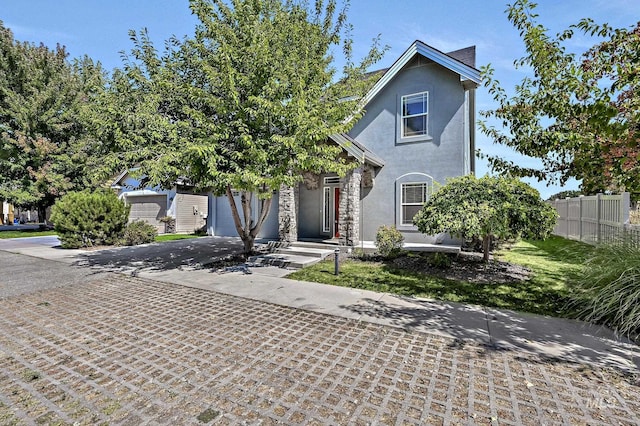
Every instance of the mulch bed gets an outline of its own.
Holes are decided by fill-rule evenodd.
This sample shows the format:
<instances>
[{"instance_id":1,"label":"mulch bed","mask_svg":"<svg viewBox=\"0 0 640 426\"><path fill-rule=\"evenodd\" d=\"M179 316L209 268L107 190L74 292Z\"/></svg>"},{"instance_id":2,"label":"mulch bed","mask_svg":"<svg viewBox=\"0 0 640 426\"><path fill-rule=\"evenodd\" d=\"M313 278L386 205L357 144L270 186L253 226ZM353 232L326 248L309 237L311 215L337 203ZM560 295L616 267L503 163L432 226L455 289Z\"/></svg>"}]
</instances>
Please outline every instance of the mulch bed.
<instances>
[{"instance_id":1,"label":"mulch bed","mask_svg":"<svg viewBox=\"0 0 640 426\"><path fill-rule=\"evenodd\" d=\"M402 256L390 261L391 265L406 270L423 273L447 279L483 284L492 283L496 284L517 282L529 279L531 272L528 268L518 265L502 261L494 260L484 264L481 253L463 252L457 255L450 255L451 266L441 266L433 265L431 261L433 254L412 255Z\"/></svg>"}]
</instances>

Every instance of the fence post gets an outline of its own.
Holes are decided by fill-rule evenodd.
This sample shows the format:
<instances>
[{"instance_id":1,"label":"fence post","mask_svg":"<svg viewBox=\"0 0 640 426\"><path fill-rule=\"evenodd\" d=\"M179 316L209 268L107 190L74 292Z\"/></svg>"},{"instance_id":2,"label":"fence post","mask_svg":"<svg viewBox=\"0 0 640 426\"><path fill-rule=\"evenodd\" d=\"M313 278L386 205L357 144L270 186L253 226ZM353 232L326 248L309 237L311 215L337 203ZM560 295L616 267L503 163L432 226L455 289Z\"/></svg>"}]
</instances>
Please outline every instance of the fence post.
<instances>
[{"instance_id":1,"label":"fence post","mask_svg":"<svg viewBox=\"0 0 640 426\"><path fill-rule=\"evenodd\" d=\"M596 242L599 243L601 242L601 193L597 193L599 194L596 194L596 219L597 217L596 226Z\"/></svg>"},{"instance_id":2,"label":"fence post","mask_svg":"<svg viewBox=\"0 0 640 426\"><path fill-rule=\"evenodd\" d=\"M630 231L629 227L630 223L630 192L622 192L621 197L620 214L619 221L621 224L623 231L622 233L623 243L631 242L633 235Z\"/></svg>"},{"instance_id":3,"label":"fence post","mask_svg":"<svg viewBox=\"0 0 640 426\"><path fill-rule=\"evenodd\" d=\"M583 195L580 195L579 198L579 241L583 242L583 213L582 215L583 208L582 203L583 205Z\"/></svg>"},{"instance_id":4,"label":"fence post","mask_svg":"<svg viewBox=\"0 0 640 426\"><path fill-rule=\"evenodd\" d=\"M621 195L622 198L621 203L622 203L621 208L621 213L620 222L624 224L628 224L629 223L630 215L630 193L628 192L623 192Z\"/></svg>"}]
</instances>

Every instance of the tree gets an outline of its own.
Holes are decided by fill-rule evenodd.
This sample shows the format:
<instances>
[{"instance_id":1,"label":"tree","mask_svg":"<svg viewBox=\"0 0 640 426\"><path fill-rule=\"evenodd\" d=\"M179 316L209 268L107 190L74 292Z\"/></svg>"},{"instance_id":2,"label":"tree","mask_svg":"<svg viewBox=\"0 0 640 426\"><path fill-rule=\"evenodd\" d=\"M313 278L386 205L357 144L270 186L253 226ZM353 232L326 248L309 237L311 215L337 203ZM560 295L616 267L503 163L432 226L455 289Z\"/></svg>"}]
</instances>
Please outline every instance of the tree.
<instances>
[{"instance_id":1,"label":"tree","mask_svg":"<svg viewBox=\"0 0 640 426\"><path fill-rule=\"evenodd\" d=\"M37 207L40 220L44 220L46 208L52 205L57 198L70 190L87 188L86 163L91 156L84 138L86 131L81 118L82 109L91 102L92 94L101 88L103 73L100 66L85 58L72 64L67 61L67 54L64 47L58 46L53 50L41 45L15 41L10 30L4 27L0 20L0 147L0 198L21 207Z\"/></svg>"},{"instance_id":2,"label":"tree","mask_svg":"<svg viewBox=\"0 0 640 426\"><path fill-rule=\"evenodd\" d=\"M169 186L179 176L188 176L198 189L209 189L219 196L226 193L237 230L244 243L245 252L249 253L269 211L274 190L300 182L303 171L346 173L351 166L340 154L340 148L326 142L329 135L347 131L362 113L361 99L371 84L364 71L382 55L376 41L365 59L358 66L353 62L345 7L338 12L335 1L316 1L313 7L303 2L274 0L190 0L191 9L200 21L192 38L170 40L164 53L159 57L146 31L130 33L135 46L122 71L117 72L104 105L108 112L101 139L113 141L112 154L104 159L107 165L139 166L138 173L147 177L150 185ZM341 47L346 60L341 76L337 82L332 49ZM260 210L255 221L251 206L252 196L260 197ZM241 207L236 206L233 191L241 192Z\"/></svg>"},{"instance_id":3,"label":"tree","mask_svg":"<svg viewBox=\"0 0 640 426\"><path fill-rule=\"evenodd\" d=\"M581 191L575 190L568 190L564 191L561 191L550 196L546 201L562 200L566 198L574 198L583 195Z\"/></svg>"},{"instance_id":4,"label":"tree","mask_svg":"<svg viewBox=\"0 0 640 426\"><path fill-rule=\"evenodd\" d=\"M493 75L491 65L482 68L484 83L498 105L496 109L482 113L485 118L500 126L483 121L480 129L495 142L512 148L519 153L541 160L541 168L527 168L497 157L488 157L494 171L564 183L572 177L582 180L582 192L613 190L640 191L639 136L640 101L635 91L640 83L640 75L636 72L640 65L640 22L635 28L615 29L606 24L598 25L586 18L555 36L550 36L547 29L537 22L538 15L534 13L536 5L528 0L518 0L508 7L508 18L519 31L528 55L514 62L516 68L531 67L533 76L527 76L515 88L515 94L510 97ZM576 33L601 40L579 57L567 50L567 43Z\"/></svg>"},{"instance_id":5,"label":"tree","mask_svg":"<svg viewBox=\"0 0 640 426\"><path fill-rule=\"evenodd\" d=\"M518 180L513 178L487 176L479 178L469 175L451 179L432 196L414 218L414 223L420 232L431 235L446 232L464 239L476 238L483 240L483 257L485 262L489 260L492 238L510 239L515 238L546 238L555 226L557 216L555 209L541 199L538 191Z\"/></svg>"}]
</instances>

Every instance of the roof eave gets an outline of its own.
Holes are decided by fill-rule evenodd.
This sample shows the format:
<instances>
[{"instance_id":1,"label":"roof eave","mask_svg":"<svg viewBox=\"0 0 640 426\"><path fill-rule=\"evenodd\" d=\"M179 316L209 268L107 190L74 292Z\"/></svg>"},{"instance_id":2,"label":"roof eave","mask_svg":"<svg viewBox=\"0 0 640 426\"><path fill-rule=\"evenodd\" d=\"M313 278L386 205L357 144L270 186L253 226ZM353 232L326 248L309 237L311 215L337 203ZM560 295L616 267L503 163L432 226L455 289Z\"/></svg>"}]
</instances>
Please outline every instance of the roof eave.
<instances>
[{"instance_id":1,"label":"roof eave","mask_svg":"<svg viewBox=\"0 0 640 426\"><path fill-rule=\"evenodd\" d=\"M370 164L376 167L384 167L384 161L371 152L363 150L357 146L346 137L342 134L335 134L330 136L330 138L347 152L348 154L357 159L361 162Z\"/></svg>"},{"instance_id":2,"label":"roof eave","mask_svg":"<svg viewBox=\"0 0 640 426\"><path fill-rule=\"evenodd\" d=\"M374 85L364 98L365 104L370 102L398 73L416 54L420 54L425 57L443 66L460 75L461 81L473 83L477 87L481 82L480 71L459 61L436 49L418 40L413 43Z\"/></svg>"}]
</instances>

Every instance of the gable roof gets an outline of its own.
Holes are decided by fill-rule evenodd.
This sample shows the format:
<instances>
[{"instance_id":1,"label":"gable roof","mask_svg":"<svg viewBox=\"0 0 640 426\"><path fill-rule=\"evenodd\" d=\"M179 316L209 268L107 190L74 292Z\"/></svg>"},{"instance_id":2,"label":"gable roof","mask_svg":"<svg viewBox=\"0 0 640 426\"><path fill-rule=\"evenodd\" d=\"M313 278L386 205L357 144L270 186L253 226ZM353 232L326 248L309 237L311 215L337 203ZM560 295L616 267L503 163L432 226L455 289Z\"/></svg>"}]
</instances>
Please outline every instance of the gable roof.
<instances>
[{"instance_id":1,"label":"gable roof","mask_svg":"<svg viewBox=\"0 0 640 426\"><path fill-rule=\"evenodd\" d=\"M381 167L384 166L384 161L363 145L345 133L343 133L330 135L329 138L345 150L348 154L364 163L367 163L377 167Z\"/></svg>"},{"instance_id":2,"label":"gable roof","mask_svg":"<svg viewBox=\"0 0 640 426\"><path fill-rule=\"evenodd\" d=\"M111 188L116 189L120 189L124 183L124 180L128 177L130 170L128 169L122 172L118 175L114 177L112 182L110 185Z\"/></svg>"},{"instance_id":3,"label":"gable roof","mask_svg":"<svg viewBox=\"0 0 640 426\"><path fill-rule=\"evenodd\" d=\"M452 71L458 74L463 82L470 82L477 86L481 83L480 72L475 66L475 47L471 47L454 51L447 54L440 51L428 45L421 41L416 40L395 62L391 67L387 69L381 77L374 85L364 98L365 104L371 101L398 73L409 61L419 54Z\"/></svg>"},{"instance_id":4,"label":"gable roof","mask_svg":"<svg viewBox=\"0 0 640 426\"><path fill-rule=\"evenodd\" d=\"M449 52L445 53L449 56L471 67L475 68L476 60L476 46L470 46L468 47Z\"/></svg>"}]
</instances>

